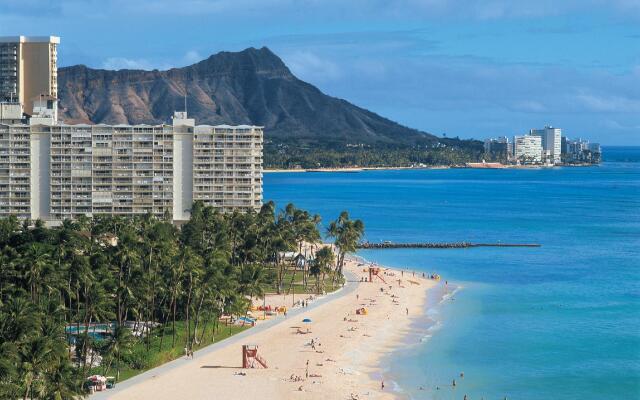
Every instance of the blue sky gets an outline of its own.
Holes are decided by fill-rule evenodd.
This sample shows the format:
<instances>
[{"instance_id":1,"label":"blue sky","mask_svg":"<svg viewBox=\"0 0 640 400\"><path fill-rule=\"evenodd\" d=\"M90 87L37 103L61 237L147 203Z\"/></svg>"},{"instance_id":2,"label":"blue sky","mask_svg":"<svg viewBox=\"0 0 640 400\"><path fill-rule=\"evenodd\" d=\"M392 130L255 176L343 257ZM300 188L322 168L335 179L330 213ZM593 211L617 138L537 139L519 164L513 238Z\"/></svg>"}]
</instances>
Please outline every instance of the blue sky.
<instances>
[{"instance_id":1,"label":"blue sky","mask_svg":"<svg viewBox=\"0 0 640 400\"><path fill-rule=\"evenodd\" d=\"M60 65L71 65L80 63L99 68L167 68L187 65L219 51L267 46L282 58L296 75L334 96L340 97L406 125L440 135L480 138L503 135L511 136L547 124L563 128L565 136L582 137L608 145L640 145L640 0L323 0L159 0L151 2L129 0L0 0L0 35L61 35Z\"/></svg>"}]
</instances>

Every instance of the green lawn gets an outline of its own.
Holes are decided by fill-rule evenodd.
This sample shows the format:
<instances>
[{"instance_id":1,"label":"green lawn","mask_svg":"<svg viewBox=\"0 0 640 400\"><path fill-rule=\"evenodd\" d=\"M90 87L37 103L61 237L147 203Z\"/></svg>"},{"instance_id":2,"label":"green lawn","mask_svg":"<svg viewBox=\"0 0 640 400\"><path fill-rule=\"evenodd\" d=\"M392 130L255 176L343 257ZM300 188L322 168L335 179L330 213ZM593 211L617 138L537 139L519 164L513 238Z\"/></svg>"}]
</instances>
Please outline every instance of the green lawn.
<instances>
[{"instance_id":1,"label":"green lawn","mask_svg":"<svg viewBox=\"0 0 640 400\"><path fill-rule=\"evenodd\" d=\"M316 294L316 280L314 276L309 276L306 288L303 282L303 271L295 271L286 270L283 282L283 293L308 294ZM333 284L332 277L333 276L327 275L325 277L324 290L329 293L341 288L344 282L344 278L339 279L337 283ZM273 281L262 285L263 291L266 293L277 293L277 279L273 276ZM292 276L293 278L293 284L292 281Z\"/></svg>"},{"instance_id":2,"label":"green lawn","mask_svg":"<svg viewBox=\"0 0 640 400\"><path fill-rule=\"evenodd\" d=\"M120 370L120 382L153 368L161 365L178 358L184 356L184 351L186 336L186 323L183 321L176 321L176 337L175 346L172 346L172 331L171 324L166 327L164 339L160 349L161 336L161 332L160 328L153 331L150 340L149 350L147 353L147 342L135 343L132 353L127 361L131 365L124 367ZM232 325L227 326L221 323L215 333L215 342L218 342L244 330L250 327L248 325L243 327ZM201 343L195 346L194 351L214 343L211 333L212 324L209 324L207 331ZM104 368L102 366L93 369L93 373L104 374ZM108 375L115 376L115 370L112 368ZM202 327L200 327L198 337L199 337Z\"/></svg>"}]
</instances>

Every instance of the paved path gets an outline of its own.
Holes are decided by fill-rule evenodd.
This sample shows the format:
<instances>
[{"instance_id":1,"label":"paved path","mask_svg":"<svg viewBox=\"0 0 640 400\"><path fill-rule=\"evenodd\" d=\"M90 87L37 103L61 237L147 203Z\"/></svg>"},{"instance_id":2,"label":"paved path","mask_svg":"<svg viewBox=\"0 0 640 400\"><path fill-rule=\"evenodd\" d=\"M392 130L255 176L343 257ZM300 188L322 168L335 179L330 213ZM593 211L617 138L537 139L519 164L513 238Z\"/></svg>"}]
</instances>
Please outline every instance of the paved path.
<instances>
[{"instance_id":1,"label":"paved path","mask_svg":"<svg viewBox=\"0 0 640 400\"><path fill-rule=\"evenodd\" d=\"M277 316L267 321L260 323L253 327L235 335L194 352L194 359L198 359L224 347L238 343L250 336L258 333L298 316L338 298L353 292L359 284L356 275L348 271L344 271L347 279L344 287L312 302L309 306L304 308L300 307L293 309L287 310L287 317L281 316ZM135 385L153 377L167 372L173 369L193 362L194 361L183 356L179 358L149 370L117 384L115 388L102 392L98 392L89 397L92 400L97 400L108 399L110 396L130 388Z\"/></svg>"}]
</instances>

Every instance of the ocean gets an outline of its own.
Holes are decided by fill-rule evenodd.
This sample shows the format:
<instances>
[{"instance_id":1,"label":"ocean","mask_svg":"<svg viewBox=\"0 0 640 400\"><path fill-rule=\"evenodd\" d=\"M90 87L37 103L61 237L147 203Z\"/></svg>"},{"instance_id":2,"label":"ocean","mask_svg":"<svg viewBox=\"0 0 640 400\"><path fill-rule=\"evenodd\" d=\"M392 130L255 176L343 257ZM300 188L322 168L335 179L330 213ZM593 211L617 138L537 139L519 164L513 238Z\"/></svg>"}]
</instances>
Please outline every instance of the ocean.
<instances>
[{"instance_id":1,"label":"ocean","mask_svg":"<svg viewBox=\"0 0 640 400\"><path fill-rule=\"evenodd\" d=\"M526 170L481 170L475 169L368 171L356 173L287 173L265 174L265 197L282 208L290 202L321 215L325 224L344 210L365 222L366 240L404 242L475 242L540 243L540 248L411 249L359 251L358 255L381 264L423 272L438 272L450 285L432 292L426 314L417 320L406 345L383 360L385 379L392 380L396 389L410 398L421 399L519 399L640 399L640 147L604 147L604 161L601 166Z\"/></svg>"}]
</instances>

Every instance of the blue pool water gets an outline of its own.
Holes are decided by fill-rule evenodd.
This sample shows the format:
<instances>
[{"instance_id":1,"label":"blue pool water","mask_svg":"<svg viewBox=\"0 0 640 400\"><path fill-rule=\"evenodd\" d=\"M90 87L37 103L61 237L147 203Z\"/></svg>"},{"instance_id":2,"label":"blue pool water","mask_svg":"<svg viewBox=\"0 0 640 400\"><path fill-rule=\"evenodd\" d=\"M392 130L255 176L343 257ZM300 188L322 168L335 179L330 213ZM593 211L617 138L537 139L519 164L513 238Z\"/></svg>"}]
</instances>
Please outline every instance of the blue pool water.
<instances>
[{"instance_id":1,"label":"blue pool water","mask_svg":"<svg viewBox=\"0 0 640 400\"><path fill-rule=\"evenodd\" d=\"M450 299L427 311L429 315L416 322L415 335L407 339L412 344L385 360L388 379L393 379L407 396L421 399L479 399L640 399L640 148L605 148L605 161L600 167L529 170L463 170L375 171L356 173L265 174L265 198L273 200L282 208L288 202L320 214L326 222L344 209L365 222L367 241L421 241L526 242L543 244L541 248L488 248L437 250L380 250L359 252L362 257L388 265L438 273L462 288ZM431 303L438 303L441 294L434 293ZM453 377L458 381L455 390L450 385Z\"/></svg>"}]
</instances>

